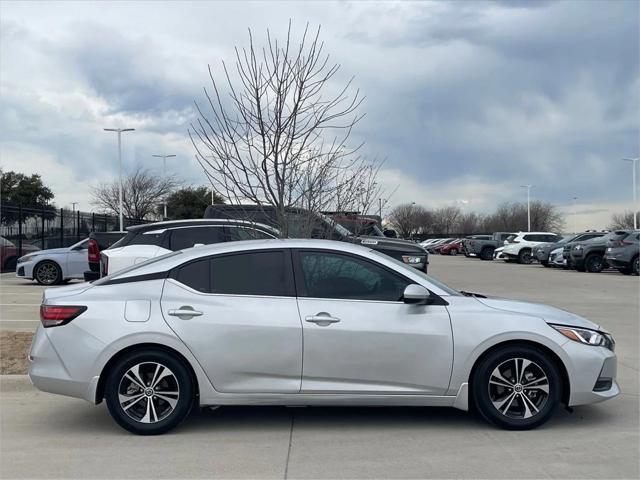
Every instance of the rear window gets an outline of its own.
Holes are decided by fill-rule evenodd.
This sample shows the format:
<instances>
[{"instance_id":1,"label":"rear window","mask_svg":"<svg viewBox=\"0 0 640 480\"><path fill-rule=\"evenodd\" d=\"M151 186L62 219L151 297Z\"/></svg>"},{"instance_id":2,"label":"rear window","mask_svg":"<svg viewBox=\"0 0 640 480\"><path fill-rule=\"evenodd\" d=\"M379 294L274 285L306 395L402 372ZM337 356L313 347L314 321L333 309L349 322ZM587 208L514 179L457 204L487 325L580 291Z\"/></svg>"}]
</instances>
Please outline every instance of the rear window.
<instances>
[{"instance_id":1,"label":"rear window","mask_svg":"<svg viewBox=\"0 0 640 480\"><path fill-rule=\"evenodd\" d=\"M147 233L139 233L133 234L133 236L130 240L126 242L126 245L144 245L159 246L162 240L163 234L164 232L151 232ZM119 246L116 244L123 240L121 240L112 246L112 248Z\"/></svg>"},{"instance_id":2,"label":"rear window","mask_svg":"<svg viewBox=\"0 0 640 480\"><path fill-rule=\"evenodd\" d=\"M197 244L202 244L206 245L210 244L219 243L225 241L224 236L224 227L217 227L209 226L207 227L184 227L171 230L170 245L170 249L174 251L190 248Z\"/></svg>"}]
</instances>

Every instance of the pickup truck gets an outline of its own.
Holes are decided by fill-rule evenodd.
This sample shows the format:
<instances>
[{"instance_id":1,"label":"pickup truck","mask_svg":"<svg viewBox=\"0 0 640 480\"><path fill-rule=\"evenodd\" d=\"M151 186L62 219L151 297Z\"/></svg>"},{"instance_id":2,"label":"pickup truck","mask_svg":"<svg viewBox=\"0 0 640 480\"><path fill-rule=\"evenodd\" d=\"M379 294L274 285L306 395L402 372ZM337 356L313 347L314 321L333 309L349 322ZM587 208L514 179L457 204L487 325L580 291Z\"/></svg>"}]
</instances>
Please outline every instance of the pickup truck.
<instances>
[{"instance_id":1,"label":"pickup truck","mask_svg":"<svg viewBox=\"0 0 640 480\"><path fill-rule=\"evenodd\" d=\"M492 260L494 251L497 248L503 246L508 237L515 234L509 232L496 232L489 238L479 238L482 237L487 237L489 236L479 235L473 236L465 239L463 244L466 256L476 256L484 260Z\"/></svg>"},{"instance_id":2,"label":"pickup truck","mask_svg":"<svg viewBox=\"0 0 640 480\"><path fill-rule=\"evenodd\" d=\"M105 249L115 244L127 235L127 232L114 231L110 232L93 232L89 234L88 255L88 262L89 270L84 272L84 281L90 281L97 280L100 276L100 252Z\"/></svg>"}]
</instances>

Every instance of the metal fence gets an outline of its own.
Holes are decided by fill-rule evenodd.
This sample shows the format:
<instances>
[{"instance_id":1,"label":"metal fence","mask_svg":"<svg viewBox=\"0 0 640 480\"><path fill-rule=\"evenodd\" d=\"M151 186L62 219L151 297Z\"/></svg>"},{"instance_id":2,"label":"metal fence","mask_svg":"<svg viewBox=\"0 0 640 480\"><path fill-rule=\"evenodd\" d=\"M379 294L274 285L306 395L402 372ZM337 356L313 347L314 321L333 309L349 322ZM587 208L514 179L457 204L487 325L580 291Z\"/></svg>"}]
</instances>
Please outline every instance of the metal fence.
<instances>
[{"instance_id":1,"label":"metal fence","mask_svg":"<svg viewBox=\"0 0 640 480\"><path fill-rule=\"evenodd\" d=\"M119 230L119 221L117 216L86 212L49 208L36 209L2 205L0 209L1 216L0 233L0 250L1 254L0 267L3 271L15 268L15 260L21 256L32 251L70 246L88 237L90 232L103 232ZM129 226L149 222L125 218L124 223L125 228Z\"/></svg>"}]
</instances>

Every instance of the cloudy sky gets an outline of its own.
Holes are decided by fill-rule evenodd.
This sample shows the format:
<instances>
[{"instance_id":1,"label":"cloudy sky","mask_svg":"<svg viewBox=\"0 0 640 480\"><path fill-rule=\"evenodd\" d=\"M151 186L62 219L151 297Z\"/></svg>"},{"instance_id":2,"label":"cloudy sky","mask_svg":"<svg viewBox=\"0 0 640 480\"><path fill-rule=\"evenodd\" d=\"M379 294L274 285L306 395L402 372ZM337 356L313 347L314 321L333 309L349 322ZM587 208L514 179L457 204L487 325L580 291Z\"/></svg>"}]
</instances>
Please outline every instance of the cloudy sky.
<instances>
[{"instance_id":1,"label":"cloudy sky","mask_svg":"<svg viewBox=\"0 0 640 480\"><path fill-rule=\"evenodd\" d=\"M354 142L366 141L365 154L387 158L382 179L388 191L395 191L391 204L412 201L433 207L458 203L466 209L489 211L500 201L521 201L526 195L520 184L533 184L532 197L553 202L566 210L568 227L604 228L612 212L631 207L631 168L621 157L639 156L640 94L639 46L640 2L634 1L532 1L393 2L87 2L0 2L0 165L6 169L40 173L55 192L58 206L78 202L82 210L90 210L90 186L117 176L116 136L102 131L106 127L129 127L137 130L122 137L125 170L140 165L154 170L162 168L152 154L173 153L167 169L187 183L206 184L187 135L194 99L202 99L202 87L208 84L207 63L219 77L221 60L233 61L233 46L247 44L247 27L261 43L268 27L274 36L282 37L291 18L295 35L301 33L306 22L321 27L326 50L342 68L335 85L352 76L366 98L360 112L367 114L354 133ZM576 210L571 206L574 195L578 197Z\"/></svg>"}]
</instances>

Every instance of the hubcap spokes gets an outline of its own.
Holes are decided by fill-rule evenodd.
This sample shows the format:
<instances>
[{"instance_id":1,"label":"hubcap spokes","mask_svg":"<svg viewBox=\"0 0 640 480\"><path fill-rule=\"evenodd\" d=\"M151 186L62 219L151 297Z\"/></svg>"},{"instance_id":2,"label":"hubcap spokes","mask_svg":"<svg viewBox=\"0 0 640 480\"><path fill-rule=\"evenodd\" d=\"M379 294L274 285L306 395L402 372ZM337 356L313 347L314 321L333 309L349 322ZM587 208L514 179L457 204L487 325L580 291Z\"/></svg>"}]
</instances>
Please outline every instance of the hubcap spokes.
<instances>
[{"instance_id":1,"label":"hubcap spokes","mask_svg":"<svg viewBox=\"0 0 640 480\"><path fill-rule=\"evenodd\" d=\"M493 371L488 382L489 397L494 406L502 415L516 419L526 419L537 415L544 407L549 396L549 382L545 373L539 365L527 359L521 358L513 358L499 364Z\"/></svg>"},{"instance_id":2,"label":"hubcap spokes","mask_svg":"<svg viewBox=\"0 0 640 480\"><path fill-rule=\"evenodd\" d=\"M121 408L131 418L142 423L156 423L169 416L177 405L179 397L179 385L176 377L170 369L156 362L144 362L136 365L127 370L121 379L118 390L118 396Z\"/></svg>"},{"instance_id":3,"label":"hubcap spokes","mask_svg":"<svg viewBox=\"0 0 640 480\"><path fill-rule=\"evenodd\" d=\"M57 272L55 266L48 264L46 264L39 267L38 272L38 277L42 283L51 283L55 280L57 276Z\"/></svg>"}]
</instances>

